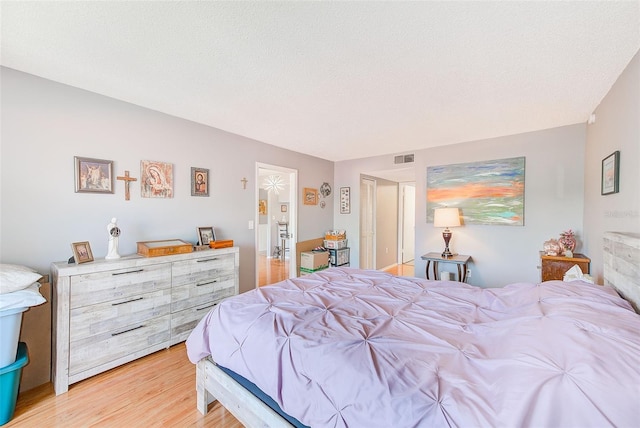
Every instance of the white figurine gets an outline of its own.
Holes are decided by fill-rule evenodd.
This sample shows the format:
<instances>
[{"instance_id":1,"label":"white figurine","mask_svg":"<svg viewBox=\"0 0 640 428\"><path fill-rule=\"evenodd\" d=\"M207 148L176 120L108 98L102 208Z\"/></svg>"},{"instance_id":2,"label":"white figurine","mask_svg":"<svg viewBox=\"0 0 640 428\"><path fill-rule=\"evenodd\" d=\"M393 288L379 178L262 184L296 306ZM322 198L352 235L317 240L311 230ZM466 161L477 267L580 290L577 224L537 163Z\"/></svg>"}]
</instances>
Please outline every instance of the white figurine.
<instances>
[{"instance_id":1,"label":"white figurine","mask_svg":"<svg viewBox=\"0 0 640 428\"><path fill-rule=\"evenodd\" d=\"M105 258L106 260L113 259L117 259L121 257L118 253L118 247L119 237L121 232L117 225L117 218L112 218L110 223L107 226L107 230L109 234L108 253Z\"/></svg>"}]
</instances>

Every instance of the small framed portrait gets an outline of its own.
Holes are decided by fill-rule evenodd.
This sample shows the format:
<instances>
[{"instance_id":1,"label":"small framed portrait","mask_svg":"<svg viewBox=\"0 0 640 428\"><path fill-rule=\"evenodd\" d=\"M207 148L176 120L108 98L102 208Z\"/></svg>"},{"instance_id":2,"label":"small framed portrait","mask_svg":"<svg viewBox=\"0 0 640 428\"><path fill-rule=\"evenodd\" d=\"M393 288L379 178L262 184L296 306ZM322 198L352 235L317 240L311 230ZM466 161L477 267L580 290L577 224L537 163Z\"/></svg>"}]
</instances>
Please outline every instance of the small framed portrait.
<instances>
[{"instance_id":1,"label":"small framed portrait","mask_svg":"<svg viewBox=\"0 0 640 428\"><path fill-rule=\"evenodd\" d=\"M88 240L83 242L77 242L71 244L74 257L76 263L79 264L94 261L93 255Z\"/></svg>"},{"instance_id":2,"label":"small framed portrait","mask_svg":"<svg viewBox=\"0 0 640 428\"><path fill-rule=\"evenodd\" d=\"M286 213L288 208L287 205L281 205L281 212Z\"/></svg>"},{"instance_id":3,"label":"small framed portrait","mask_svg":"<svg viewBox=\"0 0 640 428\"><path fill-rule=\"evenodd\" d=\"M601 194L604 195L619 193L619 175L620 151L616 151L602 160Z\"/></svg>"},{"instance_id":4,"label":"small framed portrait","mask_svg":"<svg viewBox=\"0 0 640 428\"><path fill-rule=\"evenodd\" d=\"M199 245L209 245L211 241L212 242L216 240L215 235L214 228L212 227L198 227L197 230L199 242Z\"/></svg>"},{"instance_id":5,"label":"small framed portrait","mask_svg":"<svg viewBox=\"0 0 640 428\"><path fill-rule=\"evenodd\" d=\"M209 197L209 169L193 167L191 167L191 196L200 196Z\"/></svg>"},{"instance_id":6,"label":"small framed portrait","mask_svg":"<svg viewBox=\"0 0 640 428\"><path fill-rule=\"evenodd\" d=\"M259 215L267 215L267 200L265 199L260 199L258 205L258 209Z\"/></svg>"},{"instance_id":7,"label":"small framed portrait","mask_svg":"<svg viewBox=\"0 0 640 428\"><path fill-rule=\"evenodd\" d=\"M75 171L75 193L114 193L113 178L113 161L81 157L74 157Z\"/></svg>"},{"instance_id":8,"label":"small framed portrait","mask_svg":"<svg viewBox=\"0 0 640 428\"><path fill-rule=\"evenodd\" d=\"M317 205L318 201L318 190L314 188L304 188L303 195L303 204L306 205Z\"/></svg>"}]
</instances>

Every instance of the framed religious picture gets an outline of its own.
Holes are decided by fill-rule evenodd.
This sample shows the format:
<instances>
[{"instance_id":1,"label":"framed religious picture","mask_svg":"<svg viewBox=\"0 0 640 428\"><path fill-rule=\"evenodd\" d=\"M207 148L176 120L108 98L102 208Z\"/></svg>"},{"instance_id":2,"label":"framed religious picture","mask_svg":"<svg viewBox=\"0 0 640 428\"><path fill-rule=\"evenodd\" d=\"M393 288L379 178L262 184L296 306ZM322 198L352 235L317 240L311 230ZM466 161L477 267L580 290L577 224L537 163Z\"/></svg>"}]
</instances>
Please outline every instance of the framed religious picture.
<instances>
[{"instance_id":1,"label":"framed religious picture","mask_svg":"<svg viewBox=\"0 0 640 428\"><path fill-rule=\"evenodd\" d=\"M93 255L88 240L83 242L79 242L73 243L71 245L75 261L78 264L94 261Z\"/></svg>"},{"instance_id":2,"label":"framed religious picture","mask_svg":"<svg viewBox=\"0 0 640 428\"><path fill-rule=\"evenodd\" d=\"M303 195L303 204L306 205L317 205L318 201L318 190L314 188L304 188Z\"/></svg>"},{"instance_id":3,"label":"framed religious picture","mask_svg":"<svg viewBox=\"0 0 640 428\"><path fill-rule=\"evenodd\" d=\"M614 194L619 192L619 175L620 151L616 151L602 160L601 192L602 195Z\"/></svg>"},{"instance_id":4,"label":"framed religious picture","mask_svg":"<svg viewBox=\"0 0 640 428\"><path fill-rule=\"evenodd\" d=\"M81 157L74 157L75 169L75 192L80 193L114 193L113 178L113 161Z\"/></svg>"},{"instance_id":5,"label":"framed religious picture","mask_svg":"<svg viewBox=\"0 0 640 428\"><path fill-rule=\"evenodd\" d=\"M140 163L141 169L141 197L146 198L173 198L173 164L169 163L144 160Z\"/></svg>"},{"instance_id":6,"label":"framed religious picture","mask_svg":"<svg viewBox=\"0 0 640 428\"><path fill-rule=\"evenodd\" d=\"M191 196L200 196L209 197L209 169L191 167Z\"/></svg>"},{"instance_id":7,"label":"framed religious picture","mask_svg":"<svg viewBox=\"0 0 640 428\"><path fill-rule=\"evenodd\" d=\"M199 245L209 245L211 241L212 242L216 240L215 235L214 228L212 227L198 227L197 230L198 233Z\"/></svg>"},{"instance_id":8,"label":"framed religious picture","mask_svg":"<svg viewBox=\"0 0 640 428\"><path fill-rule=\"evenodd\" d=\"M340 190L340 214L350 214L350 187L341 187Z\"/></svg>"}]
</instances>

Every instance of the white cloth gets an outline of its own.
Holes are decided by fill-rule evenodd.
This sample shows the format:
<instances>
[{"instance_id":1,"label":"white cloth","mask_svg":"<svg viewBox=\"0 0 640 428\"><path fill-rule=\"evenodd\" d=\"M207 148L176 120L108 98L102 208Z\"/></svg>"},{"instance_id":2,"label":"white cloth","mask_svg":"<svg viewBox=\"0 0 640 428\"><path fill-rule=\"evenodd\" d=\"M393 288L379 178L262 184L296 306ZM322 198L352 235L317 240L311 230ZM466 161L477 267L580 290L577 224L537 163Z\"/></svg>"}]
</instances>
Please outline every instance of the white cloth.
<instances>
[{"instance_id":1,"label":"white cloth","mask_svg":"<svg viewBox=\"0 0 640 428\"><path fill-rule=\"evenodd\" d=\"M16 291L10 293L0 294L0 310L3 310L36 306L46 302L46 299L39 292L40 283L33 283L32 285L22 290Z\"/></svg>"},{"instance_id":2,"label":"white cloth","mask_svg":"<svg viewBox=\"0 0 640 428\"><path fill-rule=\"evenodd\" d=\"M582 269L577 265L575 265L567 271L564 276L563 279L564 282L577 281L581 281L589 283L594 284L594 282L591 276L587 274L583 274Z\"/></svg>"}]
</instances>

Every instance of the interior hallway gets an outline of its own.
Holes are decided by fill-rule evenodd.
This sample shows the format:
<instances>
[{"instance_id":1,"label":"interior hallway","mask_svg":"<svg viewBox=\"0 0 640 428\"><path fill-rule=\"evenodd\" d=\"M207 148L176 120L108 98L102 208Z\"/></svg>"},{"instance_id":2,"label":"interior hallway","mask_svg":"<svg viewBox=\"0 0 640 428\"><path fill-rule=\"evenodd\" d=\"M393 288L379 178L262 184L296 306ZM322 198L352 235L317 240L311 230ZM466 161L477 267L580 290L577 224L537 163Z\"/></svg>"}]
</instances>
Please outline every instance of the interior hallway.
<instances>
[{"instance_id":1,"label":"interior hallway","mask_svg":"<svg viewBox=\"0 0 640 428\"><path fill-rule=\"evenodd\" d=\"M284 261L278 258L269 258L265 255L260 254L259 259L260 266L259 273L259 286L271 284L289 278L289 260L288 258ZM415 272L413 262L404 264L396 265L383 271L400 276L408 276L413 277Z\"/></svg>"}]
</instances>

